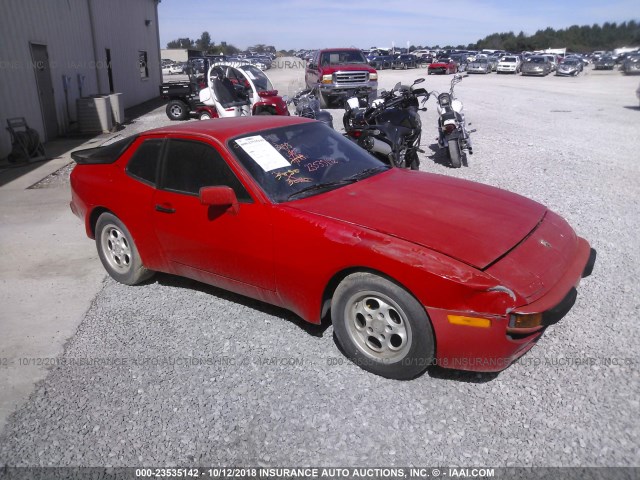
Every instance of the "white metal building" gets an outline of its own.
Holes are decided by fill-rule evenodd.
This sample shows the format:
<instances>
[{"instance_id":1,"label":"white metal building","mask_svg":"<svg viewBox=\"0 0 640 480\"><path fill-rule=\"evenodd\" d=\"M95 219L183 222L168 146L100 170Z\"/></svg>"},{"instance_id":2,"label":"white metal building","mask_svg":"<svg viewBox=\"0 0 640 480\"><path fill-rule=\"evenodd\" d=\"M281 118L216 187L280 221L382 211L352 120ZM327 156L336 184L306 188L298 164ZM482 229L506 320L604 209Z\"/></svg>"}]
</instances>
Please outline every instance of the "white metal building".
<instances>
[{"instance_id":1,"label":"white metal building","mask_svg":"<svg viewBox=\"0 0 640 480\"><path fill-rule=\"evenodd\" d=\"M191 58L196 57L202 57L204 53L200 50L196 49L162 49L161 51L162 59L166 59L171 60L177 62L185 62Z\"/></svg>"},{"instance_id":2,"label":"white metal building","mask_svg":"<svg viewBox=\"0 0 640 480\"><path fill-rule=\"evenodd\" d=\"M162 82L157 7L160 0L0 0L0 158L6 157L11 150L10 136L5 129L9 117L25 117L28 124L39 132L42 139L48 141L70 130L72 123L77 120L76 99L96 94L121 92L124 106L129 107L158 96L158 85Z\"/></svg>"}]
</instances>

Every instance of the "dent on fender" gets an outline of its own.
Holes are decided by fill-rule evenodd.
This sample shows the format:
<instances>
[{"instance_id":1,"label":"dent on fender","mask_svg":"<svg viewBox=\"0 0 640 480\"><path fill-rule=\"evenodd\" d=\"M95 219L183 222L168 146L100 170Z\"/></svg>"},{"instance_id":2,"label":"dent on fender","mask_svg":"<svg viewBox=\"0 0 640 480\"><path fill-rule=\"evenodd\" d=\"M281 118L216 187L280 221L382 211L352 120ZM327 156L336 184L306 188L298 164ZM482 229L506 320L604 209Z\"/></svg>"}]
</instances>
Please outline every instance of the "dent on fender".
<instances>
[{"instance_id":1,"label":"dent on fender","mask_svg":"<svg viewBox=\"0 0 640 480\"><path fill-rule=\"evenodd\" d=\"M505 293L510 296L513 300L514 302L517 299L515 293L510 289L501 285L497 285L499 286L492 287L487 290L489 292L495 292L493 291Z\"/></svg>"}]
</instances>

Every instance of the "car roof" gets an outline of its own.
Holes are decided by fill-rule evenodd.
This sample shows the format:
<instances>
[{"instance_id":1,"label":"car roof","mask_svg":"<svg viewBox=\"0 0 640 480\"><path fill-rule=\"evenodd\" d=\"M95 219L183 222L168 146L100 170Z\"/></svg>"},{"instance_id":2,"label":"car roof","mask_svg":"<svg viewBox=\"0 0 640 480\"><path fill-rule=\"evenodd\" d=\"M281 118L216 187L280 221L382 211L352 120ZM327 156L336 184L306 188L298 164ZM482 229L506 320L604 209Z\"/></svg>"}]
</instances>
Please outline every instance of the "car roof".
<instances>
[{"instance_id":1,"label":"car roof","mask_svg":"<svg viewBox=\"0 0 640 480\"><path fill-rule=\"evenodd\" d=\"M315 122L315 120L302 117L288 116L256 115L258 116L244 117L222 118L203 121L192 121L175 124L147 131L141 134L142 135L195 135L208 137L223 142L232 137L241 135L284 126Z\"/></svg>"},{"instance_id":2,"label":"car roof","mask_svg":"<svg viewBox=\"0 0 640 480\"><path fill-rule=\"evenodd\" d=\"M339 48L326 48L319 50L320 52L335 51L357 51L361 52L362 50L357 48L351 47L346 47L342 48L338 47Z\"/></svg>"}]
</instances>

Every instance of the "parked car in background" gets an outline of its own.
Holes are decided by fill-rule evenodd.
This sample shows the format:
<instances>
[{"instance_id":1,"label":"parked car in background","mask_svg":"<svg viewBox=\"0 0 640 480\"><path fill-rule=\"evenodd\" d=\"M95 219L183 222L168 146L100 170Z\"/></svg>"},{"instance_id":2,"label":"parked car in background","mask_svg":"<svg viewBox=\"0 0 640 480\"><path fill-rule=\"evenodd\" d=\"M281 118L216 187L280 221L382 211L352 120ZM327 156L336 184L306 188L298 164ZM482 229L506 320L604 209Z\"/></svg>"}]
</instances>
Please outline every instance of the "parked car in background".
<instances>
[{"instance_id":1,"label":"parked car in background","mask_svg":"<svg viewBox=\"0 0 640 480\"><path fill-rule=\"evenodd\" d=\"M394 59L392 65L392 69L398 69L417 68L418 60L416 56L412 54L401 54Z\"/></svg>"},{"instance_id":2,"label":"parked car in background","mask_svg":"<svg viewBox=\"0 0 640 480\"><path fill-rule=\"evenodd\" d=\"M456 62L452 59L446 58L435 60L435 61L429 65L427 71L428 75L435 74L454 74L458 72L458 66Z\"/></svg>"},{"instance_id":3,"label":"parked car in background","mask_svg":"<svg viewBox=\"0 0 640 480\"><path fill-rule=\"evenodd\" d=\"M453 60L457 65L457 71L460 72L465 71L468 63L468 55L465 53L454 53L449 56L449 58Z\"/></svg>"},{"instance_id":4,"label":"parked car in background","mask_svg":"<svg viewBox=\"0 0 640 480\"><path fill-rule=\"evenodd\" d=\"M508 191L451 177L390 167L321 122L300 117L258 116L247 118L183 123L134 135L111 145L72 152L76 165L71 174L71 211L82 220L87 237L95 240L98 256L108 274L123 285L137 285L159 272L186 277L287 309L309 323L318 324L329 314L340 350L360 368L393 379L412 379L432 365L481 371L501 371L532 348L547 329L567 314L576 301L579 282L592 273L597 253L565 220L542 204ZM223 311L217 313L225 327L234 329L234 319ZM429 208L401 208L421 204Z\"/></svg>"},{"instance_id":5,"label":"parked car in background","mask_svg":"<svg viewBox=\"0 0 640 480\"><path fill-rule=\"evenodd\" d=\"M392 68L394 61L394 55L376 55L371 58L368 63L372 67L378 70L382 70Z\"/></svg>"},{"instance_id":6,"label":"parked car in background","mask_svg":"<svg viewBox=\"0 0 640 480\"><path fill-rule=\"evenodd\" d=\"M558 66L556 70L556 76L576 76L583 71L583 64L579 59L575 58L568 58L561 62Z\"/></svg>"},{"instance_id":7,"label":"parked car in background","mask_svg":"<svg viewBox=\"0 0 640 480\"><path fill-rule=\"evenodd\" d=\"M492 69L488 59L486 57L482 58L478 58L467 65L467 73L481 73L486 74L491 73Z\"/></svg>"},{"instance_id":8,"label":"parked car in background","mask_svg":"<svg viewBox=\"0 0 640 480\"><path fill-rule=\"evenodd\" d=\"M416 50L412 52L418 59L423 59L427 57L432 57L431 51L429 50L424 49L422 50Z\"/></svg>"},{"instance_id":9,"label":"parked car in background","mask_svg":"<svg viewBox=\"0 0 640 480\"><path fill-rule=\"evenodd\" d=\"M621 71L625 74L640 74L640 54L635 54L627 57L622 64Z\"/></svg>"},{"instance_id":10,"label":"parked car in background","mask_svg":"<svg viewBox=\"0 0 640 480\"><path fill-rule=\"evenodd\" d=\"M615 62L613 58L609 56L603 56L594 61L594 70L613 70L614 66L615 66Z\"/></svg>"},{"instance_id":11,"label":"parked car in background","mask_svg":"<svg viewBox=\"0 0 640 480\"><path fill-rule=\"evenodd\" d=\"M558 60L556 56L552 54L546 54L544 55L543 55L549 62L551 68L551 72L552 72L556 71L558 63Z\"/></svg>"},{"instance_id":12,"label":"parked car in background","mask_svg":"<svg viewBox=\"0 0 640 480\"><path fill-rule=\"evenodd\" d=\"M497 66L499 61L499 57L493 56L488 56L486 57L490 65L491 71L496 72L497 70Z\"/></svg>"},{"instance_id":13,"label":"parked car in background","mask_svg":"<svg viewBox=\"0 0 640 480\"><path fill-rule=\"evenodd\" d=\"M185 64L181 63L177 63L169 66L169 74L181 74L185 73Z\"/></svg>"},{"instance_id":14,"label":"parked car in background","mask_svg":"<svg viewBox=\"0 0 640 480\"><path fill-rule=\"evenodd\" d=\"M533 55L526 58L521 67L521 75L525 76L528 75L540 76L544 76L548 75L551 71L551 65L549 61L545 56L537 55Z\"/></svg>"},{"instance_id":15,"label":"parked car in background","mask_svg":"<svg viewBox=\"0 0 640 480\"><path fill-rule=\"evenodd\" d=\"M498 73L512 73L516 74L520 72L521 66L521 62L519 56L506 56L501 58L497 64L496 71Z\"/></svg>"}]
</instances>

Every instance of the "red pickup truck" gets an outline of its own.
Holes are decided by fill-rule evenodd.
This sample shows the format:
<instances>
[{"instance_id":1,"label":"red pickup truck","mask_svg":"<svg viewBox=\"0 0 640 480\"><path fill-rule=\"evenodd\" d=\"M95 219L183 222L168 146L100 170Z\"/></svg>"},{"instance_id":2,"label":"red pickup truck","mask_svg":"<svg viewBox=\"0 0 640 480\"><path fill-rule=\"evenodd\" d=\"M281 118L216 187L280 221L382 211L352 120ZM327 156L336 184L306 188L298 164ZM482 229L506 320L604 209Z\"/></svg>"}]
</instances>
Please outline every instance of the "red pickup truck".
<instances>
[{"instance_id":1,"label":"red pickup truck","mask_svg":"<svg viewBox=\"0 0 640 480\"><path fill-rule=\"evenodd\" d=\"M361 50L353 48L336 48L332 49L323 49L316 52L307 64L305 72L305 80L307 88L318 88L318 94L321 108L327 108L330 102L350 96L357 90L361 94L366 93L370 99L375 98L377 94L378 76L377 71L369 65Z\"/></svg>"}]
</instances>

